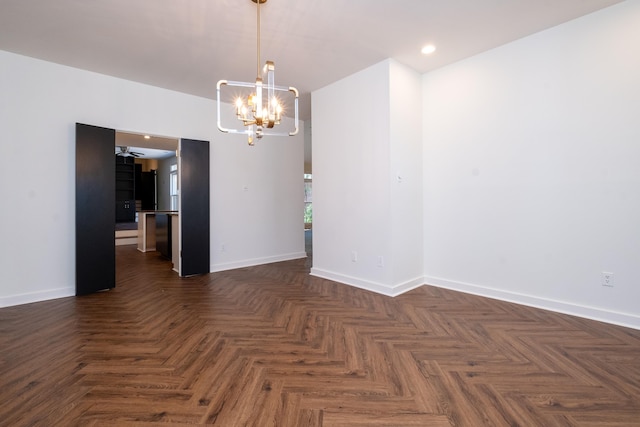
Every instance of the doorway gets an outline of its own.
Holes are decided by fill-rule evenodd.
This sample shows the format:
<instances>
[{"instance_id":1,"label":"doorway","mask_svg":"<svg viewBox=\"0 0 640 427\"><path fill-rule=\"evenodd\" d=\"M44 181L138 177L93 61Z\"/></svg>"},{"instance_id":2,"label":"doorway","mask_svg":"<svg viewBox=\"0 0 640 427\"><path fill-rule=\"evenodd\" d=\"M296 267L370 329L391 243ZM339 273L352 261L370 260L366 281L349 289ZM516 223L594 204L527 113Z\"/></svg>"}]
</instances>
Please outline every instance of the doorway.
<instances>
[{"instance_id":1,"label":"doorway","mask_svg":"<svg viewBox=\"0 0 640 427\"><path fill-rule=\"evenodd\" d=\"M115 243L114 234L116 193L115 186L114 148L116 144L116 130L84 124L76 123L76 295L80 295L115 288ZM204 141L180 139L179 144L179 161L178 186L183 189L191 188L189 192L181 194L180 203L193 197L198 199L193 208L178 212L178 226L179 272L180 276L207 273L210 271L209 238L209 200L210 196L209 181L209 141ZM190 269L183 271L182 263L186 263ZM182 231L197 228L198 233ZM193 255L193 248L197 248L197 256ZM192 248L184 253L183 248ZM186 169L190 173L181 173ZM95 248L100 248L99 255Z\"/></svg>"}]
</instances>

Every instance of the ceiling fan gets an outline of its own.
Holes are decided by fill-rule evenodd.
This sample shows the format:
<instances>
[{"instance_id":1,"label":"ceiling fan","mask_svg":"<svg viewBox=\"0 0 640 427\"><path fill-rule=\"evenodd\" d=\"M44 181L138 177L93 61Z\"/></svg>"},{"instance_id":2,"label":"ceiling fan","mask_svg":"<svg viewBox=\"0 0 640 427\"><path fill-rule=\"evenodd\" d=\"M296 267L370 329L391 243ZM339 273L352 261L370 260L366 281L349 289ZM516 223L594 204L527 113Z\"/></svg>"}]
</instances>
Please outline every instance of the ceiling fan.
<instances>
[{"instance_id":1,"label":"ceiling fan","mask_svg":"<svg viewBox=\"0 0 640 427\"><path fill-rule=\"evenodd\" d=\"M115 152L117 156L128 157L136 157L144 156L144 154L139 152L130 151L130 147L124 146L118 146L119 151Z\"/></svg>"}]
</instances>

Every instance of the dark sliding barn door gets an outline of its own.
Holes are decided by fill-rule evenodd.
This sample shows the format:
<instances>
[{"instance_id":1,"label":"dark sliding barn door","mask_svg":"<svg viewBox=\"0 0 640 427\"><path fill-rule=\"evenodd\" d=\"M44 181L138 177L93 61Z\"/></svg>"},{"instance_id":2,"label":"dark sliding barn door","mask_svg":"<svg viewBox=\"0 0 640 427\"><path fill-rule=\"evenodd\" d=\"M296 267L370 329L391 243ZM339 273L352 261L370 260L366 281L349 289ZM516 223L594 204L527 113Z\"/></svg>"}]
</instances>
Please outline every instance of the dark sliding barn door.
<instances>
[{"instance_id":1,"label":"dark sliding barn door","mask_svg":"<svg viewBox=\"0 0 640 427\"><path fill-rule=\"evenodd\" d=\"M210 204L209 141L204 141L180 139L180 164L179 169L180 181L179 185L180 191L180 212L179 216L181 224L181 261L180 276L187 276L208 273L210 272Z\"/></svg>"},{"instance_id":2,"label":"dark sliding barn door","mask_svg":"<svg viewBox=\"0 0 640 427\"><path fill-rule=\"evenodd\" d=\"M76 123L76 295L83 295L115 287L115 166L114 162L115 130Z\"/></svg>"}]
</instances>

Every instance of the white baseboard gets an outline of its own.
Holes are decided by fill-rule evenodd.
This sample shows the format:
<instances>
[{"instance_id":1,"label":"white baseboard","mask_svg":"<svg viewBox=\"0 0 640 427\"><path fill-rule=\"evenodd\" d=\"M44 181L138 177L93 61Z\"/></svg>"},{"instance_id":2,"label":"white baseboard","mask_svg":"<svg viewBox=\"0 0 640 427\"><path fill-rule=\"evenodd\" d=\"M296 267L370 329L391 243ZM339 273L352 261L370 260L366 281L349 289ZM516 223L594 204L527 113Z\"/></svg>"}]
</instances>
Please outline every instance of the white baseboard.
<instances>
[{"instance_id":1,"label":"white baseboard","mask_svg":"<svg viewBox=\"0 0 640 427\"><path fill-rule=\"evenodd\" d=\"M435 277L424 277L423 283L438 287L466 293L523 305L575 316L631 328L640 330L640 316L626 313L621 313L599 308L578 305L571 303L522 294L495 289L467 283L457 282Z\"/></svg>"},{"instance_id":2,"label":"white baseboard","mask_svg":"<svg viewBox=\"0 0 640 427\"><path fill-rule=\"evenodd\" d=\"M242 260L227 263L213 264L209 267L211 272L217 272L230 270L234 269L254 266L297 259L306 258L307 254L304 252L299 252L295 253L285 254L275 256Z\"/></svg>"},{"instance_id":3,"label":"white baseboard","mask_svg":"<svg viewBox=\"0 0 640 427\"><path fill-rule=\"evenodd\" d=\"M640 316L627 313L622 313L594 307L585 306L528 295L494 289L472 284L452 281L440 278L426 276L391 286L316 268L311 268L311 275L367 290L388 296L396 296L426 284L433 286L499 300L575 316L640 330Z\"/></svg>"},{"instance_id":4,"label":"white baseboard","mask_svg":"<svg viewBox=\"0 0 640 427\"><path fill-rule=\"evenodd\" d=\"M311 268L310 274L314 276L334 281L359 288L388 296L394 297L423 285L424 282L422 277L417 278L394 285L389 285L357 278L317 268Z\"/></svg>"},{"instance_id":5,"label":"white baseboard","mask_svg":"<svg viewBox=\"0 0 640 427\"><path fill-rule=\"evenodd\" d=\"M528 306L576 316L640 330L640 316L626 313L616 312L599 308L583 306L575 304L489 288L472 284L459 282L428 276L415 279L391 286L361 279L316 268L312 268L310 274L314 276L334 281L392 297L399 295L426 284L447 289ZM0 297L0 308L74 296L75 288L69 287L9 296ZM296 259L305 258L307 253L300 252L277 256L244 260L231 263L211 265L211 272L216 272Z\"/></svg>"},{"instance_id":6,"label":"white baseboard","mask_svg":"<svg viewBox=\"0 0 640 427\"><path fill-rule=\"evenodd\" d=\"M75 294L75 288L59 288L61 289L56 289L38 292L35 292L4 297L0 297L0 308L13 306L32 303L67 297L74 296Z\"/></svg>"}]
</instances>

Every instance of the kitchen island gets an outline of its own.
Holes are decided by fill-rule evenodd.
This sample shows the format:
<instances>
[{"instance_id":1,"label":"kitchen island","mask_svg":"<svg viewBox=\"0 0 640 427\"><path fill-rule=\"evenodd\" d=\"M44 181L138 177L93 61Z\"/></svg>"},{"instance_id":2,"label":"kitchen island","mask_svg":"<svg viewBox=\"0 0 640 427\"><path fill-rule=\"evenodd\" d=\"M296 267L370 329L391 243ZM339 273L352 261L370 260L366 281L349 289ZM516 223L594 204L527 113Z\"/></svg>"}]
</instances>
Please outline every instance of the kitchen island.
<instances>
[{"instance_id":1,"label":"kitchen island","mask_svg":"<svg viewBox=\"0 0 640 427\"><path fill-rule=\"evenodd\" d=\"M179 215L178 211L157 211L142 211L138 212L138 245L137 249L142 252L159 251L162 256L171 260L173 265L173 270L179 273Z\"/></svg>"}]
</instances>

